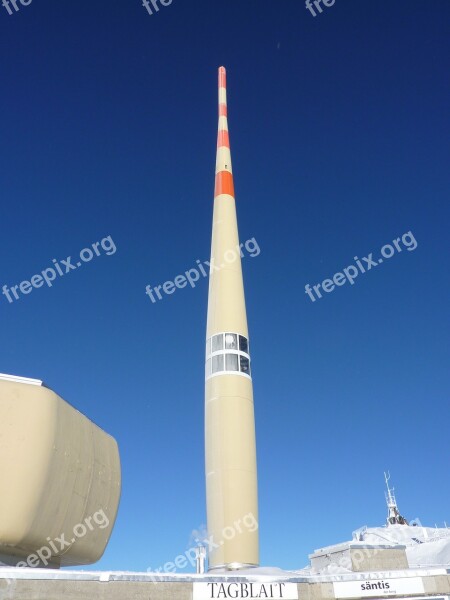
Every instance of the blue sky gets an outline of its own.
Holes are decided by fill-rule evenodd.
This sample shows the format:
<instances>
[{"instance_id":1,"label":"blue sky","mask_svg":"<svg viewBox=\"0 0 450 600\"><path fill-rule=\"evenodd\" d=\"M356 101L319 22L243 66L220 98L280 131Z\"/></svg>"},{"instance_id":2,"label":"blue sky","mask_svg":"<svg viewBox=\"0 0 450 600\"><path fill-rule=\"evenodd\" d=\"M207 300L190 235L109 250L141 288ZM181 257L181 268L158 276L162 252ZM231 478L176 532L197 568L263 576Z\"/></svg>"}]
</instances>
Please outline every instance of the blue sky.
<instances>
[{"instance_id":1,"label":"blue sky","mask_svg":"<svg viewBox=\"0 0 450 600\"><path fill-rule=\"evenodd\" d=\"M13 286L110 235L117 251L104 254L12 302L0 295L0 372L39 378L119 440L123 473L123 492L117 523L104 558L93 568L142 570L160 567L187 549L192 531L205 522L203 451L204 352L207 296L206 278L153 304L145 292L145 285L160 285L209 258L217 118L217 68L223 64L228 70L230 130L241 241L255 237L262 253L243 260L253 364L259 476L261 564L288 568L303 567L312 549L346 539L357 526L383 524L385 513L383 470L390 469L402 513L430 525L449 520L448 366L448 105L449 5L446 0L397 2L339 0L314 18L301 2L176 0L151 16L138 0L99 2L34 0L10 16L0 5L0 42L2 46L0 286ZM403 251L313 302L305 293L305 284L317 285L355 262L354 257L381 256L380 249L407 232L412 232L418 247Z\"/></svg>"}]
</instances>

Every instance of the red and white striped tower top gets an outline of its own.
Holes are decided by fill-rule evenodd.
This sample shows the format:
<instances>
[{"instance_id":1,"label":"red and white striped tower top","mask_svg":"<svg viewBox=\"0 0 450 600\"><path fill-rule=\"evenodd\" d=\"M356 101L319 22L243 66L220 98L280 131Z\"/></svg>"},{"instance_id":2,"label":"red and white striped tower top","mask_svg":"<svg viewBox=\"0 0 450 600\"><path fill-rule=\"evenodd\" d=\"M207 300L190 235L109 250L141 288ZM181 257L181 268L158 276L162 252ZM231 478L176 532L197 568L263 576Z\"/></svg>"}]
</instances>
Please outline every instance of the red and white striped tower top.
<instances>
[{"instance_id":1,"label":"red and white striped tower top","mask_svg":"<svg viewBox=\"0 0 450 600\"><path fill-rule=\"evenodd\" d=\"M208 338L221 332L236 332L248 337L244 290L241 263L232 166L228 126L227 109L226 72L225 67L220 67L218 73L218 127L215 181L213 225L211 252L211 263L209 291L207 334Z\"/></svg>"},{"instance_id":2,"label":"red and white striped tower top","mask_svg":"<svg viewBox=\"0 0 450 600\"><path fill-rule=\"evenodd\" d=\"M218 85L219 87L219 117L218 130L217 151L216 168L215 197L223 194L228 194L234 197L234 189L228 127L227 114L226 69L220 66L218 75L219 79Z\"/></svg>"}]
</instances>

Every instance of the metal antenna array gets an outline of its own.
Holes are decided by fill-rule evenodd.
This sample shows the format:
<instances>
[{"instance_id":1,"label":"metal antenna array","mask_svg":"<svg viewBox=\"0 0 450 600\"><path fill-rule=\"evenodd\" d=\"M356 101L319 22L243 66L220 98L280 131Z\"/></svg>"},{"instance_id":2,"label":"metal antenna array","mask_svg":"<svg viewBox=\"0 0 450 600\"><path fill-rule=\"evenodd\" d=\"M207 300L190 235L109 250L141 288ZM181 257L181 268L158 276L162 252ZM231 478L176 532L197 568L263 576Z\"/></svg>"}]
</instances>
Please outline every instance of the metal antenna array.
<instances>
[{"instance_id":1,"label":"metal antenna array","mask_svg":"<svg viewBox=\"0 0 450 600\"><path fill-rule=\"evenodd\" d=\"M400 513L397 504L394 492L394 488L389 487L390 474L389 471L384 473L385 480L387 491L385 494L388 509L387 526L397 524L404 525L408 525L407 521Z\"/></svg>"}]
</instances>

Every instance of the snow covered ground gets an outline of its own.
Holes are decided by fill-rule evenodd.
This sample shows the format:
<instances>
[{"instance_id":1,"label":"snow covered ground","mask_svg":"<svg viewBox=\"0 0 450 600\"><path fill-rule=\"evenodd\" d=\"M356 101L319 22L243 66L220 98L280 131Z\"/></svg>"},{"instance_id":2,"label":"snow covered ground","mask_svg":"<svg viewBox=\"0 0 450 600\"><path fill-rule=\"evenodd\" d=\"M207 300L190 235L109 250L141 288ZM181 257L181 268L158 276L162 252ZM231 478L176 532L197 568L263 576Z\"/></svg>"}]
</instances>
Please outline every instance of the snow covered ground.
<instances>
[{"instance_id":1,"label":"snow covered ground","mask_svg":"<svg viewBox=\"0 0 450 600\"><path fill-rule=\"evenodd\" d=\"M385 544L389 545L402 544L406 546L406 551L410 568L422 566L450 566L450 529L446 528L432 528L419 526L401 525L396 524L383 527L367 528L363 528L354 532L352 543L359 542L367 544Z\"/></svg>"},{"instance_id":2,"label":"snow covered ground","mask_svg":"<svg viewBox=\"0 0 450 600\"><path fill-rule=\"evenodd\" d=\"M363 527L353 532L353 539L346 542L320 549L324 551L336 551L340 545L341 549L348 544L355 546L374 545L391 546L402 545L406 546L406 551L409 567L411 569L423 567L441 567L450 568L450 528L434 528L406 525L394 524L388 526L368 528L370 527ZM342 574L352 572L350 560L345 558L336 563L330 564L318 570L311 567L300 569L296 572L303 575L309 574L313 575Z\"/></svg>"}]
</instances>

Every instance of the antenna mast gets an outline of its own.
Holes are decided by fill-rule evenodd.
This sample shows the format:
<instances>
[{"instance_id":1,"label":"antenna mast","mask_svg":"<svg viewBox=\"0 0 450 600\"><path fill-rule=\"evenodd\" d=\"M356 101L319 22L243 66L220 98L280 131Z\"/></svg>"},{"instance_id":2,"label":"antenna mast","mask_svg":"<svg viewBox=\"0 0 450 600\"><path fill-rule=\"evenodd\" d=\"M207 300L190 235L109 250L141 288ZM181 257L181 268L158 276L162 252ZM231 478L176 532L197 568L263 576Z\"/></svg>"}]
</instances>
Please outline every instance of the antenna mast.
<instances>
[{"instance_id":1,"label":"antenna mast","mask_svg":"<svg viewBox=\"0 0 450 600\"><path fill-rule=\"evenodd\" d=\"M400 514L395 497L394 488L390 488L388 482L390 479L390 475L389 471L384 473L385 481L387 489L385 493L386 500L388 509L387 526L398 524L401 525L408 525L407 520Z\"/></svg>"}]
</instances>

